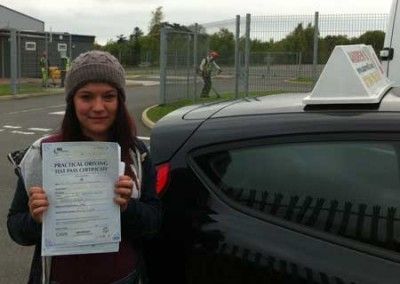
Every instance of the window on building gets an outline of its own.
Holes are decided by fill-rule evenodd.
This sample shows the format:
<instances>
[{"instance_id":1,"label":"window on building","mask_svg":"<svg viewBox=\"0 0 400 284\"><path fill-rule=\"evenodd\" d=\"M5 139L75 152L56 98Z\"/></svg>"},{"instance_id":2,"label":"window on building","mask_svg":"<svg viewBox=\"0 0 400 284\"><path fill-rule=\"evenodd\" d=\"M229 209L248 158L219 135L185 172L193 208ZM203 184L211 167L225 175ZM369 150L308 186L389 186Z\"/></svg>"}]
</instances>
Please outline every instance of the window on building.
<instances>
[{"instance_id":1,"label":"window on building","mask_svg":"<svg viewBox=\"0 0 400 284\"><path fill-rule=\"evenodd\" d=\"M58 51L60 52L64 51L67 51L67 44L65 43L58 43Z\"/></svg>"},{"instance_id":2,"label":"window on building","mask_svg":"<svg viewBox=\"0 0 400 284\"><path fill-rule=\"evenodd\" d=\"M28 51L36 51L36 42L25 42L25 50Z\"/></svg>"}]
</instances>

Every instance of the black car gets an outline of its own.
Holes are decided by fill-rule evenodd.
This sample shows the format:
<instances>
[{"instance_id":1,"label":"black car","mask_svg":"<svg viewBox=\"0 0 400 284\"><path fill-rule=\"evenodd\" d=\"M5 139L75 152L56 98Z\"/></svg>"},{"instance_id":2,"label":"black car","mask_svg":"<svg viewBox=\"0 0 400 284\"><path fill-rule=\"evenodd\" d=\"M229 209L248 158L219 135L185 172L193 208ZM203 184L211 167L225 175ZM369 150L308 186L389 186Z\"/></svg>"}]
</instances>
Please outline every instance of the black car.
<instances>
[{"instance_id":1,"label":"black car","mask_svg":"<svg viewBox=\"0 0 400 284\"><path fill-rule=\"evenodd\" d=\"M174 283L400 283L400 88L390 90L378 104L333 104L306 106L302 102L306 94L284 94L186 107L171 113L160 121L152 131L151 142L152 156L158 170L158 189L164 205L164 224L159 239L155 240L152 249L155 259L150 260L149 270L155 284L170 281Z\"/></svg>"}]
</instances>

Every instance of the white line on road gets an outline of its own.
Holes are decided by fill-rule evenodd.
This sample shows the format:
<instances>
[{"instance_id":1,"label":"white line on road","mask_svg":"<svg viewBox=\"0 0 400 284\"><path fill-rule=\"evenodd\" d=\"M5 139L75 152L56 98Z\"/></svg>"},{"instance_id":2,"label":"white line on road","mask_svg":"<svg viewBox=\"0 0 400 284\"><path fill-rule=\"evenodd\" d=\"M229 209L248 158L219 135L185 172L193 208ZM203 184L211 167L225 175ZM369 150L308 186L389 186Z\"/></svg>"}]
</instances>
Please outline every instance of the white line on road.
<instances>
[{"instance_id":1,"label":"white line on road","mask_svg":"<svg viewBox=\"0 0 400 284\"><path fill-rule=\"evenodd\" d=\"M22 127L20 126L15 126L9 125L5 125L2 127L9 129L19 129Z\"/></svg>"},{"instance_id":2,"label":"white line on road","mask_svg":"<svg viewBox=\"0 0 400 284\"><path fill-rule=\"evenodd\" d=\"M28 130L35 131L48 132L52 130L53 129L43 128L28 128Z\"/></svg>"},{"instance_id":3,"label":"white line on road","mask_svg":"<svg viewBox=\"0 0 400 284\"><path fill-rule=\"evenodd\" d=\"M48 113L51 115L64 115L65 113L65 111L57 111L59 112L54 112Z\"/></svg>"},{"instance_id":4,"label":"white line on road","mask_svg":"<svg viewBox=\"0 0 400 284\"><path fill-rule=\"evenodd\" d=\"M41 108L34 108L18 111L17 111L6 113L7 115L14 114L24 113L34 111L44 110L50 108L54 108L65 107L65 104L61 104L63 105L57 105L49 106Z\"/></svg>"},{"instance_id":5,"label":"white line on road","mask_svg":"<svg viewBox=\"0 0 400 284\"><path fill-rule=\"evenodd\" d=\"M0 129L0 132L2 132L6 129Z\"/></svg>"},{"instance_id":6,"label":"white line on road","mask_svg":"<svg viewBox=\"0 0 400 284\"><path fill-rule=\"evenodd\" d=\"M160 84L160 82L158 81L154 81L138 80L126 80L126 85L128 86L132 84L133 85L140 84L138 85L149 86L155 86ZM186 80L186 77L185 78Z\"/></svg>"},{"instance_id":7,"label":"white line on road","mask_svg":"<svg viewBox=\"0 0 400 284\"><path fill-rule=\"evenodd\" d=\"M138 139L149 141L150 139L150 137L137 136Z\"/></svg>"},{"instance_id":8,"label":"white line on road","mask_svg":"<svg viewBox=\"0 0 400 284\"><path fill-rule=\"evenodd\" d=\"M36 133L34 132L28 132L22 131L15 130L11 131L11 133L18 134L28 135L32 135Z\"/></svg>"}]
</instances>

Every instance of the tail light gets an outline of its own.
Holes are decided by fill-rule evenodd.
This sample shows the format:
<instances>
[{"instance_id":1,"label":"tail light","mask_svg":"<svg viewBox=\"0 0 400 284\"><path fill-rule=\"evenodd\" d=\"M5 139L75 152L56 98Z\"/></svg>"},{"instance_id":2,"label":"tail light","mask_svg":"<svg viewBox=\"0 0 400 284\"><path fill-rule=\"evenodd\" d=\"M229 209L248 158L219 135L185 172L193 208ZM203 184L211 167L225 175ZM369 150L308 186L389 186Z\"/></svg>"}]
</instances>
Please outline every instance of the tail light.
<instances>
[{"instance_id":1,"label":"tail light","mask_svg":"<svg viewBox=\"0 0 400 284\"><path fill-rule=\"evenodd\" d=\"M169 163L166 163L156 166L157 179L156 177L156 191L158 196L160 196L163 194L167 187L169 183L170 175L170 168L171 168Z\"/></svg>"}]
</instances>

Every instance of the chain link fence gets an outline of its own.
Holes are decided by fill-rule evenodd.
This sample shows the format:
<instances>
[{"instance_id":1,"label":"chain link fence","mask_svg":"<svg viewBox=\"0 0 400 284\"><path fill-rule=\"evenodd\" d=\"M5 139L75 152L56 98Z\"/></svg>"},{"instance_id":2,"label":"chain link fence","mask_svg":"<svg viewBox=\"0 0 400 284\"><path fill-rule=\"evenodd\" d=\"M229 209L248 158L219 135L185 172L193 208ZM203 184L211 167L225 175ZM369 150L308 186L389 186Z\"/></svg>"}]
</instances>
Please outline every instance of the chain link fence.
<instances>
[{"instance_id":1,"label":"chain link fence","mask_svg":"<svg viewBox=\"0 0 400 284\"><path fill-rule=\"evenodd\" d=\"M217 62L224 72L213 78L214 89L221 93L233 94L237 97L252 95L261 95L271 92L307 92L311 91L333 49L337 45L365 43L372 45L377 52L383 47L384 34L389 16L385 14L371 14L321 15L317 12L309 15L246 16L228 20L197 25L194 31L185 33L171 29L164 29L161 39L160 58L160 103L170 102L185 99L197 100L202 86L201 77L196 74L197 67L210 49L221 53Z\"/></svg>"}]
</instances>

